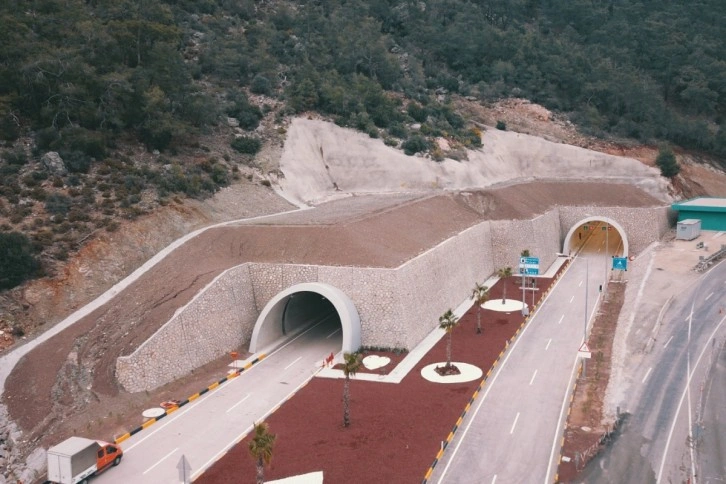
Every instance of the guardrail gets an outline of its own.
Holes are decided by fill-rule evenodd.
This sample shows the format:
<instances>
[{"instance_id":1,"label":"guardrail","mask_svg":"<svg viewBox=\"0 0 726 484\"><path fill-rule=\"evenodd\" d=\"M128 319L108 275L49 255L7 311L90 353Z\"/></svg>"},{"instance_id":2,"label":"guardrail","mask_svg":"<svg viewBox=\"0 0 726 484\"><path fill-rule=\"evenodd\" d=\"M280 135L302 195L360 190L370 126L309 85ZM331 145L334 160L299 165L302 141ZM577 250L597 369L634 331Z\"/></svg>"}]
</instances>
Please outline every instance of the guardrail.
<instances>
[{"instance_id":1,"label":"guardrail","mask_svg":"<svg viewBox=\"0 0 726 484\"><path fill-rule=\"evenodd\" d=\"M722 244L720 249L716 252L710 256L706 257L701 256L698 264L694 268L695 271L700 273L706 271L709 267L722 258L726 255L726 245Z\"/></svg>"}]
</instances>

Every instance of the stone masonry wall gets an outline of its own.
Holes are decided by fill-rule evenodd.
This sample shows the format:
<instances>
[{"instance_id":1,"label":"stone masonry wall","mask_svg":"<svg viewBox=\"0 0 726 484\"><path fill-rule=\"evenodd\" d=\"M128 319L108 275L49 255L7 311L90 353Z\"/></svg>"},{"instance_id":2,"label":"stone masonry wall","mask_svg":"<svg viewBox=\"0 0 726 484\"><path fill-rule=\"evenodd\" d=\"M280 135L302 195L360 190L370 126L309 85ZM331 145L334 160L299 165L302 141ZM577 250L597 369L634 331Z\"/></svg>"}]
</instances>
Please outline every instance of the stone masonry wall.
<instances>
[{"instance_id":1,"label":"stone masonry wall","mask_svg":"<svg viewBox=\"0 0 726 484\"><path fill-rule=\"evenodd\" d=\"M437 324L439 316L468 297L475 282L481 282L501 267L510 266L516 274L521 250L529 249L532 256L540 257L542 272L553 262L569 229L591 213L614 219L625 229L632 253L637 253L668 230L667 207L641 209L590 207L558 207L532 220L486 221L464 231L395 269L247 263L224 272L132 354L117 359L116 373L120 383L130 392L149 390L186 375L192 370L230 351L248 343L258 316L267 303L282 290L303 282L321 282L337 287L355 303L361 320L362 345L413 349Z\"/></svg>"},{"instance_id":2,"label":"stone masonry wall","mask_svg":"<svg viewBox=\"0 0 726 484\"><path fill-rule=\"evenodd\" d=\"M232 350L239 348L242 343L249 340L259 312L255 306L247 263L227 270L214 280L152 336L130 355L119 357L116 363L116 376L125 389L130 392L149 390L184 376L193 370Z\"/></svg>"}]
</instances>

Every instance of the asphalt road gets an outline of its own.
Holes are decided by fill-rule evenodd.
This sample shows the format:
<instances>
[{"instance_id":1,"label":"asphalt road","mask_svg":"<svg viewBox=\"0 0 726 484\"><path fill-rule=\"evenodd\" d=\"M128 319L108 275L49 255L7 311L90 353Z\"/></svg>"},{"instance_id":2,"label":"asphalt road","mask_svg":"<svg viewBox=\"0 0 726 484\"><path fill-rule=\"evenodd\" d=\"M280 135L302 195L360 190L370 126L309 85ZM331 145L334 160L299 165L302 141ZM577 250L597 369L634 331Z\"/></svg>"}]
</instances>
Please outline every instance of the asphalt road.
<instances>
[{"instance_id":1,"label":"asphalt road","mask_svg":"<svg viewBox=\"0 0 726 484\"><path fill-rule=\"evenodd\" d=\"M321 360L332 352L338 353L342 344L342 334L337 316L333 315L316 324L233 380L206 394L120 444L125 454L121 464L94 479L94 483L143 483L156 484L180 482L178 467L183 455L191 467L187 475L195 478L238 440L250 431L254 422L262 419L312 377L320 366Z\"/></svg>"},{"instance_id":2,"label":"asphalt road","mask_svg":"<svg viewBox=\"0 0 726 484\"><path fill-rule=\"evenodd\" d=\"M488 483L551 482L556 471L556 460L559 453L563 421L576 368L578 350L582 344L585 325L591 319L599 293L599 285L603 283L607 255L601 247L600 237L587 237L586 246L557 284L546 300L512 346L486 385L430 477L429 482L442 483Z\"/></svg>"},{"instance_id":3,"label":"asphalt road","mask_svg":"<svg viewBox=\"0 0 726 484\"><path fill-rule=\"evenodd\" d=\"M632 484L678 482L725 482L724 463L726 459L723 443L724 428L723 405L726 390L724 381L723 354L720 350L726 337L726 304L726 264L722 263L705 274L692 286L677 297L665 314L652 352L644 356L640 365L630 370L637 385L630 391L626 417L620 434L611 446L590 464L582 475L581 482ZM644 326L653 322L642 322Z\"/></svg>"}]
</instances>

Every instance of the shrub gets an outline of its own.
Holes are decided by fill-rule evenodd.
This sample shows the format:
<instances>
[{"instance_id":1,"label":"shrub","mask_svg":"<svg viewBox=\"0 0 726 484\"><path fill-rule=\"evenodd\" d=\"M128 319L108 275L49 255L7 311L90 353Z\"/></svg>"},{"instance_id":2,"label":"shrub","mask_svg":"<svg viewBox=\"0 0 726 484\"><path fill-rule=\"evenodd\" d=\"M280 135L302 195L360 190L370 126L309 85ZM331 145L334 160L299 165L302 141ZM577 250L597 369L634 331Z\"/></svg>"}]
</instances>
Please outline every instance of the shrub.
<instances>
[{"instance_id":1,"label":"shrub","mask_svg":"<svg viewBox=\"0 0 726 484\"><path fill-rule=\"evenodd\" d=\"M661 175L668 178L674 178L680 171L680 166L677 162L673 152L668 146L662 146L656 159L655 163L660 169Z\"/></svg>"},{"instance_id":2,"label":"shrub","mask_svg":"<svg viewBox=\"0 0 726 484\"><path fill-rule=\"evenodd\" d=\"M40 270L40 265L32 253L32 245L30 240L24 235L18 232L10 232L8 233L0 233L0 290L13 288L27 279L37 276Z\"/></svg>"},{"instance_id":3,"label":"shrub","mask_svg":"<svg viewBox=\"0 0 726 484\"><path fill-rule=\"evenodd\" d=\"M402 147L405 154L410 156L420 152L426 151L429 147L428 141L424 138L418 135L414 135L402 143Z\"/></svg>"},{"instance_id":4,"label":"shrub","mask_svg":"<svg viewBox=\"0 0 726 484\"><path fill-rule=\"evenodd\" d=\"M25 152L20 150L7 152L3 154L3 159L10 165L20 166L24 165L28 162L28 158Z\"/></svg>"},{"instance_id":5,"label":"shrub","mask_svg":"<svg viewBox=\"0 0 726 484\"><path fill-rule=\"evenodd\" d=\"M498 120L496 124L496 129L504 131L506 131L506 124L504 121Z\"/></svg>"},{"instance_id":6,"label":"shrub","mask_svg":"<svg viewBox=\"0 0 726 484\"><path fill-rule=\"evenodd\" d=\"M63 151L59 153L70 173L88 173L91 165L91 157L80 151Z\"/></svg>"},{"instance_id":7,"label":"shrub","mask_svg":"<svg viewBox=\"0 0 726 484\"><path fill-rule=\"evenodd\" d=\"M45 203L45 208L47 212L53 215L60 215L65 216L71 208L72 202L70 198L65 195L59 194L51 194L47 196Z\"/></svg>"},{"instance_id":8,"label":"shrub","mask_svg":"<svg viewBox=\"0 0 726 484\"><path fill-rule=\"evenodd\" d=\"M267 78L258 74L254 76L251 82L250 87L251 92L255 94L262 94L267 95L271 93L272 87L270 80Z\"/></svg>"},{"instance_id":9,"label":"shrub","mask_svg":"<svg viewBox=\"0 0 726 484\"><path fill-rule=\"evenodd\" d=\"M253 155L259 152L261 148L261 142L258 138L252 137L248 137L244 136L242 137L236 138L231 142L231 147L240 153Z\"/></svg>"}]
</instances>

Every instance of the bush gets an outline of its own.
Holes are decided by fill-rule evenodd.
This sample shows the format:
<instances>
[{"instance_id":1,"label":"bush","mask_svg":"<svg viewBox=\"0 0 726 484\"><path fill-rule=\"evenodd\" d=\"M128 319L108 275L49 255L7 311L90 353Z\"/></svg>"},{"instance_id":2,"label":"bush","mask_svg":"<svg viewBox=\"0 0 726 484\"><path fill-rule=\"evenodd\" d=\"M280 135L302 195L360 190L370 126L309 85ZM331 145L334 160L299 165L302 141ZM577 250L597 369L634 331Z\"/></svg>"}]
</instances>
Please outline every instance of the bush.
<instances>
[{"instance_id":1,"label":"bush","mask_svg":"<svg viewBox=\"0 0 726 484\"><path fill-rule=\"evenodd\" d=\"M656 164L660 169L662 176L669 178L675 177L680 171L680 166L677 162L673 152L668 146L662 146L656 159Z\"/></svg>"},{"instance_id":2,"label":"bush","mask_svg":"<svg viewBox=\"0 0 726 484\"><path fill-rule=\"evenodd\" d=\"M270 80L267 78L258 74L252 79L250 87L251 92L255 94L262 94L267 95L271 93L272 87Z\"/></svg>"},{"instance_id":3,"label":"bush","mask_svg":"<svg viewBox=\"0 0 726 484\"><path fill-rule=\"evenodd\" d=\"M496 129L504 131L506 131L506 124L504 121L498 120L496 124Z\"/></svg>"},{"instance_id":4,"label":"bush","mask_svg":"<svg viewBox=\"0 0 726 484\"><path fill-rule=\"evenodd\" d=\"M235 138L231 143L231 147L240 153L253 155L259 152L261 148L261 142L258 138L252 137L244 137Z\"/></svg>"},{"instance_id":5,"label":"bush","mask_svg":"<svg viewBox=\"0 0 726 484\"><path fill-rule=\"evenodd\" d=\"M47 212L53 215L60 215L65 216L71 208L72 202L70 198L64 195L60 194L52 194L47 196L45 204L45 208Z\"/></svg>"},{"instance_id":6,"label":"bush","mask_svg":"<svg viewBox=\"0 0 726 484\"><path fill-rule=\"evenodd\" d=\"M424 138L418 135L414 135L401 144L405 154L410 156L420 152L426 151L429 147L428 141Z\"/></svg>"},{"instance_id":7,"label":"bush","mask_svg":"<svg viewBox=\"0 0 726 484\"><path fill-rule=\"evenodd\" d=\"M3 154L3 159L10 165L20 166L24 165L28 162L28 158L25 152L20 150L7 152Z\"/></svg>"},{"instance_id":8,"label":"bush","mask_svg":"<svg viewBox=\"0 0 726 484\"><path fill-rule=\"evenodd\" d=\"M0 290L13 288L27 279L37 276L40 270L40 265L32 253L32 245L30 240L24 235L18 232L10 232L8 233L0 233Z\"/></svg>"}]
</instances>

